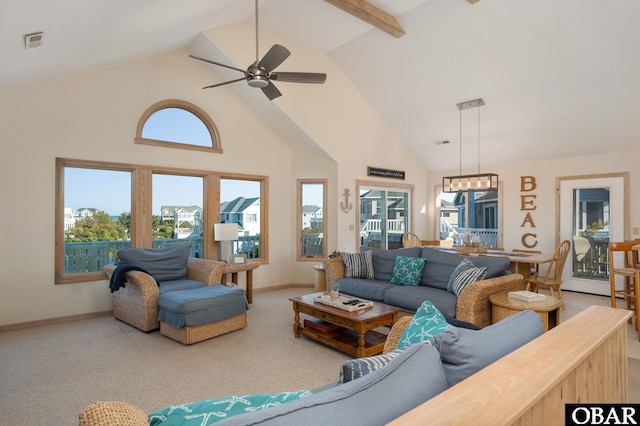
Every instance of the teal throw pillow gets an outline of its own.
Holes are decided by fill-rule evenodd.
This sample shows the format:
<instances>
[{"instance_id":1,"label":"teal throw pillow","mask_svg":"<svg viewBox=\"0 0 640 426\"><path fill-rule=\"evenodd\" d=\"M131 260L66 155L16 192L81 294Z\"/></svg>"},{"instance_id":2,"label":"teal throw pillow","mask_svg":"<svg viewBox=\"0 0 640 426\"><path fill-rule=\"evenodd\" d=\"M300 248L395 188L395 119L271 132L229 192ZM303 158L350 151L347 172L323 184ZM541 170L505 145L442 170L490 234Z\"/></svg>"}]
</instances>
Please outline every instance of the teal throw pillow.
<instances>
[{"instance_id":1,"label":"teal throw pillow","mask_svg":"<svg viewBox=\"0 0 640 426\"><path fill-rule=\"evenodd\" d=\"M390 282L394 284L410 286L415 286L419 285L426 260L427 259L419 257L397 256L395 257L392 276Z\"/></svg>"},{"instance_id":2,"label":"teal throw pillow","mask_svg":"<svg viewBox=\"0 0 640 426\"><path fill-rule=\"evenodd\" d=\"M374 279L374 274L372 258L372 251L366 251L361 253L342 253L342 258L345 265L345 270L344 277L349 278L355 278Z\"/></svg>"},{"instance_id":3,"label":"teal throw pillow","mask_svg":"<svg viewBox=\"0 0 640 426\"><path fill-rule=\"evenodd\" d=\"M239 396L231 396L215 399L205 400L184 404L170 406L147 415L151 426L171 426L176 425L191 426L209 425L233 416L277 406L313 394L306 389L294 392L284 392L276 394L258 394Z\"/></svg>"},{"instance_id":4,"label":"teal throw pillow","mask_svg":"<svg viewBox=\"0 0 640 426\"><path fill-rule=\"evenodd\" d=\"M454 293L458 297L464 288L470 284L485 279L487 272L487 267L477 268L469 259L465 258L456 268L449 279L447 290Z\"/></svg>"},{"instance_id":5,"label":"teal throw pillow","mask_svg":"<svg viewBox=\"0 0 640 426\"><path fill-rule=\"evenodd\" d=\"M425 342L429 340L441 332L453 326L448 324L443 314L427 299L416 312L412 320L404 331L397 345L397 349L402 349L416 343Z\"/></svg>"}]
</instances>

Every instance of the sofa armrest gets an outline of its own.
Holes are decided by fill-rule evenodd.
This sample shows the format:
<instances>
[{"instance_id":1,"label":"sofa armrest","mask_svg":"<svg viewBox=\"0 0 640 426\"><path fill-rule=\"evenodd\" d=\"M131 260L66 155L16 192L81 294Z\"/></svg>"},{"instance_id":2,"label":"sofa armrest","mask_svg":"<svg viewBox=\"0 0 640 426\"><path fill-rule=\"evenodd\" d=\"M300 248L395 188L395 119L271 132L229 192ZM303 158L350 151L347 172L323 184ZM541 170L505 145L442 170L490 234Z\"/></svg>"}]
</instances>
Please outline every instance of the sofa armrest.
<instances>
[{"instance_id":1,"label":"sofa armrest","mask_svg":"<svg viewBox=\"0 0 640 426\"><path fill-rule=\"evenodd\" d=\"M128 403L116 402L96 402L84 409L79 415L79 426L104 426L108 425L131 426L148 426L147 414L141 409Z\"/></svg>"},{"instance_id":2,"label":"sofa armrest","mask_svg":"<svg viewBox=\"0 0 640 426\"><path fill-rule=\"evenodd\" d=\"M410 323L413 318L413 315L405 315L400 317L397 322L393 325L388 334L385 343L383 350L383 355L396 349L399 341L406 328Z\"/></svg>"},{"instance_id":3,"label":"sofa armrest","mask_svg":"<svg viewBox=\"0 0 640 426\"><path fill-rule=\"evenodd\" d=\"M150 298L157 298L159 294L158 284L152 276L144 272L132 270L126 272L125 277L126 275L127 284L135 287L137 292L141 294L145 299ZM102 269L107 273L109 280L116 268L116 265L107 265ZM122 289L118 290L122 292Z\"/></svg>"},{"instance_id":4,"label":"sofa armrest","mask_svg":"<svg viewBox=\"0 0 640 426\"><path fill-rule=\"evenodd\" d=\"M334 284L337 279L344 277L345 267L342 257L336 258L329 258L323 261L326 277L326 289L331 290Z\"/></svg>"},{"instance_id":5,"label":"sofa armrest","mask_svg":"<svg viewBox=\"0 0 640 426\"><path fill-rule=\"evenodd\" d=\"M489 299L490 295L506 291L524 290L525 280L521 274L511 274L476 282L464 288L457 301L456 310L456 319L472 323L481 327L485 327L491 324L491 305Z\"/></svg>"},{"instance_id":6,"label":"sofa armrest","mask_svg":"<svg viewBox=\"0 0 640 426\"><path fill-rule=\"evenodd\" d=\"M225 267L225 262L190 257L188 260L187 269L187 279L199 281L211 285L221 283Z\"/></svg>"}]
</instances>

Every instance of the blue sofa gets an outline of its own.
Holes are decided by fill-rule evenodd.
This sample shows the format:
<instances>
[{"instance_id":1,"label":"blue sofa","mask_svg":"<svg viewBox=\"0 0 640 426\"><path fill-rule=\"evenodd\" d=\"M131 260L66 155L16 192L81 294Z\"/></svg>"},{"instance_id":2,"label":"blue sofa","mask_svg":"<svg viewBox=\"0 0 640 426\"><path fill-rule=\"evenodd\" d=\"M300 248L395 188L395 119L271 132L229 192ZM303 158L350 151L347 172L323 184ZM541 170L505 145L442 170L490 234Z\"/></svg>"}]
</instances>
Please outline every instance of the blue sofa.
<instances>
[{"instance_id":1,"label":"blue sofa","mask_svg":"<svg viewBox=\"0 0 640 426\"><path fill-rule=\"evenodd\" d=\"M425 300L429 300L447 317L471 323L481 327L491 325L491 310L489 295L505 291L520 290L524 288L524 280L521 274L511 274L507 269L510 261L506 258L494 257L466 256L445 252L432 247L414 247L391 250L364 247L363 251L371 251L373 274L373 279L345 277L345 263L342 257L326 259L324 263L328 290L337 282L341 293L398 307L409 313L414 313ZM425 260L419 285L400 285L391 283L395 260L399 256L421 258ZM487 267L485 278L465 287L459 295L447 289L450 278L458 266L465 259L470 260L476 267Z\"/></svg>"},{"instance_id":2,"label":"blue sofa","mask_svg":"<svg viewBox=\"0 0 640 426\"><path fill-rule=\"evenodd\" d=\"M229 397L167 407L147 416L141 409L126 403L114 402L96 403L86 408L80 415L80 426L97 426L96 419L128 419L118 424L126 426L147 425L150 419L152 425L191 424L186 420L199 422L205 414L216 420L215 425L335 425L342 424L370 426L386 424L444 391L457 385L463 380L541 335L543 331L541 318L534 311L523 311L488 327L479 330L451 327L439 333L427 343L417 343L395 353L393 357L385 355L348 361L344 363L362 362L359 376L345 383L333 383L291 401L264 409L243 408L242 413L230 417L223 404L236 401L233 397ZM243 402L252 401L252 395L243 395ZM389 333L402 332L396 329L399 323Z\"/></svg>"}]
</instances>

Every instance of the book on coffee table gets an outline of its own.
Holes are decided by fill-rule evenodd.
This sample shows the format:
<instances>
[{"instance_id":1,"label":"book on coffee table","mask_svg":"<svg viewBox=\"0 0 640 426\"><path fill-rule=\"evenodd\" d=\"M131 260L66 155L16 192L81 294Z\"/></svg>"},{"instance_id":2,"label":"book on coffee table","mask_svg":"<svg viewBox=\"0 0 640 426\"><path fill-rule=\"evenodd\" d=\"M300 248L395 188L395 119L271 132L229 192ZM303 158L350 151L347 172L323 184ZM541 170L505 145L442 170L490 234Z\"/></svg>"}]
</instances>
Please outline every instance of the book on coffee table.
<instances>
[{"instance_id":1,"label":"book on coffee table","mask_svg":"<svg viewBox=\"0 0 640 426\"><path fill-rule=\"evenodd\" d=\"M512 291L508 293L508 297L518 300L526 302L530 302L545 301L546 299L546 295L538 293L529 291Z\"/></svg>"},{"instance_id":2,"label":"book on coffee table","mask_svg":"<svg viewBox=\"0 0 640 426\"><path fill-rule=\"evenodd\" d=\"M341 328L340 326L331 323L315 318L306 318L303 323L305 328L318 332L323 333L327 333L335 331Z\"/></svg>"},{"instance_id":3,"label":"book on coffee table","mask_svg":"<svg viewBox=\"0 0 640 426\"><path fill-rule=\"evenodd\" d=\"M324 304L340 309L351 312L368 308L373 306L373 302L368 300L360 299L355 297L343 295L341 294L337 299L325 298L318 296L314 298L314 302Z\"/></svg>"}]
</instances>

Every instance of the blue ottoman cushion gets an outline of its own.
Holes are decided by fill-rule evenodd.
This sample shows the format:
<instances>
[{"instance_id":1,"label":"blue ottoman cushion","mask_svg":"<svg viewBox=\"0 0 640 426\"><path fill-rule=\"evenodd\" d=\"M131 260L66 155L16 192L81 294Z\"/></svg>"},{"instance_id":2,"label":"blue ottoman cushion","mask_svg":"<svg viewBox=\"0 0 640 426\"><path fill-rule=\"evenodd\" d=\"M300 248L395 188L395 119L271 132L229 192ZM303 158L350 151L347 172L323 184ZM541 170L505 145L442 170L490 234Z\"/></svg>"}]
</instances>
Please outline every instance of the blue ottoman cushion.
<instances>
[{"instance_id":1,"label":"blue ottoman cushion","mask_svg":"<svg viewBox=\"0 0 640 426\"><path fill-rule=\"evenodd\" d=\"M165 292L158 297L159 311L158 320L177 328L198 326L212 323L242 314L249 309L244 290L239 288L233 288L220 284L210 286L186 290Z\"/></svg>"}]
</instances>

